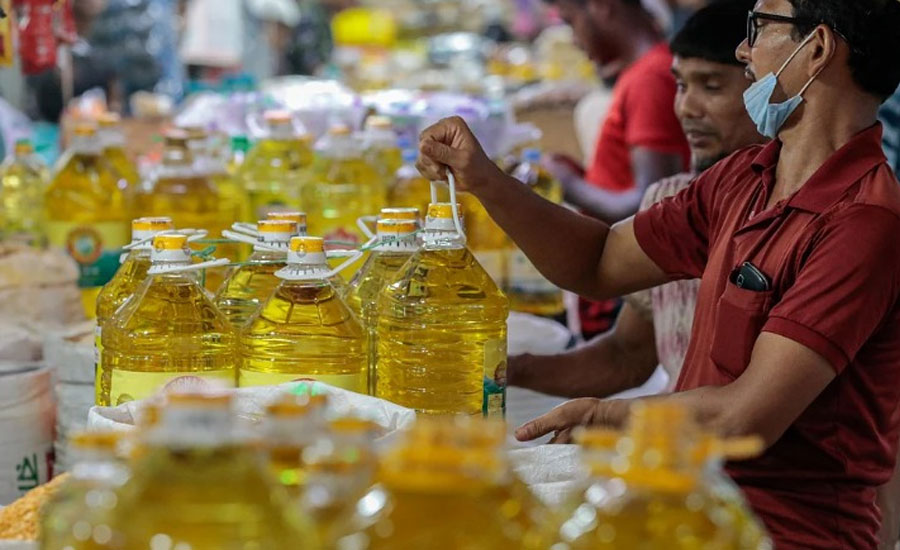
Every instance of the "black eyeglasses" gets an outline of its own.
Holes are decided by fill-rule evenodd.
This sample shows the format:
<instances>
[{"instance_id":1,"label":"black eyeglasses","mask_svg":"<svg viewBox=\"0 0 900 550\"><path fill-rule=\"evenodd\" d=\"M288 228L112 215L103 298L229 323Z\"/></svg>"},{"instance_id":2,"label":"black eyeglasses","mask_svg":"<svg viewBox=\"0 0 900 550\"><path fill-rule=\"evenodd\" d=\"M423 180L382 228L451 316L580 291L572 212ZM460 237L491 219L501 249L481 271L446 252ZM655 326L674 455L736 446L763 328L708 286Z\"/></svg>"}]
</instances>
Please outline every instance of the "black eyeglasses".
<instances>
[{"instance_id":1,"label":"black eyeglasses","mask_svg":"<svg viewBox=\"0 0 900 550\"><path fill-rule=\"evenodd\" d=\"M751 11L748 13L747 26L747 40L750 47L754 47L758 37L760 28L760 21L763 20L790 24L795 26L800 25L814 25L814 22L807 19L793 17L775 14L771 14L762 12Z\"/></svg>"}]
</instances>

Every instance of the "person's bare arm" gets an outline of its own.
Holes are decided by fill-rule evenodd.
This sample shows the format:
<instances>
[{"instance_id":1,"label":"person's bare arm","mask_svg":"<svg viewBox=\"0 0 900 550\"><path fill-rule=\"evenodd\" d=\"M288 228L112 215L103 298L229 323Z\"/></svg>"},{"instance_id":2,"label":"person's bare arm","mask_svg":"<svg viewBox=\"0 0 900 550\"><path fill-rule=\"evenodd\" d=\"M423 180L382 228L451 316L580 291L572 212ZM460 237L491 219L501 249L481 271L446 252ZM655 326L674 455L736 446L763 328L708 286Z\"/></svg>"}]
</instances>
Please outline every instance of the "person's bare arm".
<instances>
[{"instance_id":1,"label":"person's bare arm","mask_svg":"<svg viewBox=\"0 0 900 550\"><path fill-rule=\"evenodd\" d=\"M658 363L656 351L654 327L652 321L640 315L631 305L626 302L612 330L569 352L551 356L522 355L510 358L506 373L508 385L526 388L548 394L572 398L585 397L606 397L639 386L648 380L653 373Z\"/></svg>"},{"instance_id":2,"label":"person's bare arm","mask_svg":"<svg viewBox=\"0 0 900 550\"><path fill-rule=\"evenodd\" d=\"M898 457L891 480L878 489L877 502L882 515L882 527L879 535L880 541L880 550L895 550L900 539L900 455Z\"/></svg>"},{"instance_id":3,"label":"person's bare arm","mask_svg":"<svg viewBox=\"0 0 900 550\"><path fill-rule=\"evenodd\" d=\"M618 222L634 214L638 209L647 187L664 178L680 173L686 169L680 155L659 152L643 147L633 147L630 152L631 167L635 185L634 189L621 192L612 192L599 188L580 177L569 176L559 178L564 183L566 200L592 216L610 224Z\"/></svg>"},{"instance_id":4,"label":"person's bare arm","mask_svg":"<svg viewBox=\"0 0 900 550\"><path fill-rule=\"evenodd\" d=\"M781 336L764 332L757 339L749 365L743 374L732 383L719 387L708 387L646 399L666 399L680 402L691 411L702 424L723 436L759 435L763 440L767 448L775 443L804 410L814 401L835 377L835 371L826 359L805 346ZM585 398L568 402L517 429L516 437L521 440L531 440L551 432L557 432L556 440L560 442L569 441L572 428L582 425L601 425L619 427L624 424L633 400L604 400Z\"/></svg>"},{"instance_id":5,"label":"person's bare arm","mask_svg":"<svg viewBox=\"0 0 900 550\"><path fill-rule=\"evenodd\" d=\"M452 172L460 189L472 192L480 200L496 223L512 238L544 276L558 286L584 296L600 299L615 297L668 282L666 275L643 251L637 243L631 220L627 220L611 228L601 221L578 214L544 199L516 180L506 175L488 158L464 121L458 117L444 120L422 132L420 143L420 158L417 166L425 177L432 180L444 180L448 167Z\"/></svg>"}]
</instances>

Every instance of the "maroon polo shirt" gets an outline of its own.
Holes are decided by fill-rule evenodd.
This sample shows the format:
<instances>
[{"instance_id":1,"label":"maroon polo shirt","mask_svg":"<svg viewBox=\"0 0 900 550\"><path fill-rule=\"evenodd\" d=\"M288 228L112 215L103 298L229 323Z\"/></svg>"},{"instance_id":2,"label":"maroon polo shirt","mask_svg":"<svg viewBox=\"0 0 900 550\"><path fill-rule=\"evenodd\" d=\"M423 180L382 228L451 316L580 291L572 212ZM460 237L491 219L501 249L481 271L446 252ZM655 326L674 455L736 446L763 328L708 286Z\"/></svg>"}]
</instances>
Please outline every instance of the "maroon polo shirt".
<instances>
[{"instance_id":1,"label":"maroon polo shirt","mask_svg":"<svg viewBox=\"0 0 900 550\"><path fill-rule=\"evenodd\" d=\"M880 516L875 503L876 488L890 479L896 455L900 387L900 189L881 149L881 124L863 131L830 157L796 194L766 210L766 203L773 188L781 144L776 142L739 151L702 174L686 191L637 215L633 224L640 247L673 279L702 277L690 347L676 390L726 385L741 375L748 365L754 344L761 331L774 333L803 344L829 361L838 376L760 459L730 464L728 469L770 531L779 550L810 549L858 550L876 548ZM772 279L770 292L745 291L730 283L730 274L748 260Z\"/></svg>"}]
</instances>

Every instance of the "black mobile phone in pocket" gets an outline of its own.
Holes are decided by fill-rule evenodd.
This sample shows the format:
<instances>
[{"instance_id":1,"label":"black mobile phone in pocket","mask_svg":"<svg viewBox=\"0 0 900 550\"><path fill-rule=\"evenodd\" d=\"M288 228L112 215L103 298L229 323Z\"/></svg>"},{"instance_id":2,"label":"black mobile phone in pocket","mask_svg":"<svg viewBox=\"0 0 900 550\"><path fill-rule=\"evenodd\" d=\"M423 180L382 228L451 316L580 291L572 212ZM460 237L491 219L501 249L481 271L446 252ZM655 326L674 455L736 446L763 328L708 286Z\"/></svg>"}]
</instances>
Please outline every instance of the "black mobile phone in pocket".
<instances>
[{"instance_id":1,"label":"black mobile phone in pocket","mask_svg":"<svg viewBox=\"0 0 900 550\"><path fill-rule=\"evenodd\" d=\"M731 282L739 288L755 292L764 292L771 289L771 279L758 268L749 262L744 262L740 267L733 271L731 278Z\"/></svg>"}]
</instances>

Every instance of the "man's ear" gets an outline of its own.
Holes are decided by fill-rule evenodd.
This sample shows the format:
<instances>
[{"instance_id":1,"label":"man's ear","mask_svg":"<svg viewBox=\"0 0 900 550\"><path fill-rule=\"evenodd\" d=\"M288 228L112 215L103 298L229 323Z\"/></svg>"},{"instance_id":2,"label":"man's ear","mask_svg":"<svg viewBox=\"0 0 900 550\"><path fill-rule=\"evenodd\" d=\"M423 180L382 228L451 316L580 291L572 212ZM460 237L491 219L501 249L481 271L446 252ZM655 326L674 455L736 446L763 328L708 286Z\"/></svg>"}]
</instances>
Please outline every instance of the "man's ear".
<instances>
[{"instance_id":1,"label":"man's ear","mask_svg":"<svg viewBox=\"0 0 900 550\"><path fill-rule=\"evenodd\" d=\"M811 41L812 58L808 70L808 77L811 78L820 73L831 63L833 62L837 54L839 36L827 25L820 25L813 30L814 36Z\"/></svg>"}]
</instances>

